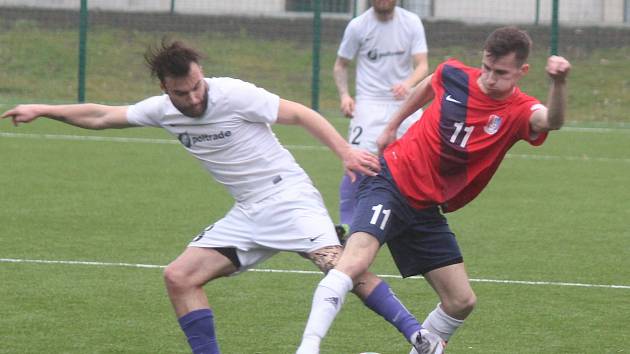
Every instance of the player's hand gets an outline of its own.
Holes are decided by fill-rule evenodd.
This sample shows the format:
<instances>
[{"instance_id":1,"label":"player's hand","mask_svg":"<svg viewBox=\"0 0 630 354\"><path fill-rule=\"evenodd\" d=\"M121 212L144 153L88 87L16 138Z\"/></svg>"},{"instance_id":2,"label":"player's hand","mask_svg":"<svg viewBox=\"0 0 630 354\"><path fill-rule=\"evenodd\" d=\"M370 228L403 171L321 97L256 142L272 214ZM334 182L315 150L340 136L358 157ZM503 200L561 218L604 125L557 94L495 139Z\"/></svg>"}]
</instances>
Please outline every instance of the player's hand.
<instances>
[{"instance_id":1,"label":"player's hand","mask_svg":"<svg viewBox=\"0 0 630 354\"><path fill-rule=\"evenodd\" d=\"M403 100L404 99L409 95L411 88L410 86L403 82L404 83L398 83L393 86L392 85L391 91L393 94L395 99L399 100Z\"/></svg>"},{"instance_id":2,"label":"player's hand","mask_svg":"<svg viewBox=\"0 0 630 354\"><path fill-rule=\"evenodd\" d=\"M38 105L19 105L3 113L1 117L2 119L11 117L13 124L16 126L21 123L27 123L31 122L40 116L38 109Z\"/></svg>"},{"instance_id":3,"label":"player's hand","mask_svg":"<svg viewBox=\"0 0 630 354\"><path fill-rule=\"evenodd\" d=\"M397 137L396 135L396 131L392 131L388 129L385 129L379 136L377 139L376 143L378 148L379 154L380 155L382 155L386 147L390 144L395 141Z\"/></svg>"},{"instance_id":4,"label":"player's hand","mask_svg":"<svg viewBox=\"0 0 630 354\"><path fill-rule=\"evenodd\" d=\"M557 82L564 82L568 75L571 68L571 65L568 60L563 57L559 56L552 56L548 58L546 67L546 71L551 79Z\"/></svg>"},{"instance_id":5,"label":"player's hand","mask_svg":"<svg viewBox=\"0 0 630 354\"><path fill-rule=\"evenodd\" d=\"M360 173L369 176L375 176L379 170L380 172L380 164L378 158L370 152L354 148L349 148L344 156L343 161L345 173L349 176L353 183L356 179L356 173Z\"/></svg>"},{"instance_id":6,"label":"player's hand","mask_svg":"<svg viewBox=\"0 0 630 354\"><path fill-rule=\"evenodd\" d=\"M348 118L353 118L353 116L355 108L355 102L353 98L349 95L346 94L341 97L340 105L340 109L344 116Z\"/></svg>"}]
</instances>

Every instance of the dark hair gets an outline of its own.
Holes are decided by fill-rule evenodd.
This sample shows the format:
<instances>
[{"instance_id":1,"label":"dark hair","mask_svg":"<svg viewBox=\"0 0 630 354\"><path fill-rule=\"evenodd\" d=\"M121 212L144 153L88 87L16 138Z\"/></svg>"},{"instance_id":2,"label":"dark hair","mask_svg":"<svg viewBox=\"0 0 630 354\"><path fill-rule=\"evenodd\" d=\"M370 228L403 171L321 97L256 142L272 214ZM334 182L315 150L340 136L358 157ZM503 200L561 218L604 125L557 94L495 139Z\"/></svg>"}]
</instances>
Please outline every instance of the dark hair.
<instances>
[{"instance_id":1,"label":"dark hair","mask_svg":"<svg viewBox=\"0 0 630 354\"><path fill-rule=\"evenodd\" d=\"M491 56L496 59L507 55L513 52L519 65L525 63L528 57L532 43L530 36L526 32L515 27L503 27L495 30L488 37L484 45L484 50Z\"/></svg>"},{"instance_id":2,"label":"dark hair","mask_svg":"<svg viewBox=\"0 0 630 354\"><path fill-rule=\"evenodd\" d=\"M153 77L157 77L162 83L167 76L176 77L182 77L188 75L191 63L198 63L202 56L198 51L186 45L180 41L170 41L167 37L163 38L159 47L149 47L144 55L146 63L150 70Z\"/></svg>"}]
</instances>

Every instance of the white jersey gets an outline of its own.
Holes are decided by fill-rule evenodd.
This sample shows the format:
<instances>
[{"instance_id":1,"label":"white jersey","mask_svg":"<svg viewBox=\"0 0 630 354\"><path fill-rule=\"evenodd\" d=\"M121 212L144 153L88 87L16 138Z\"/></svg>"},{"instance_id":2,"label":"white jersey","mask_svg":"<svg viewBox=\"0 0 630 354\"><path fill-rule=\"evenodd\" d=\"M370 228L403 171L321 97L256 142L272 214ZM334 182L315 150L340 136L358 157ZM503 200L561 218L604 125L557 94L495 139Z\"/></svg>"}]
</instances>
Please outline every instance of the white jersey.
<instances>
[{"instance_id":1,"label":"white jersey","mask_svg":"<svg viewBox=\"0 0 630 354\"><path fill-rule=\"evenodd\" d=\"M357 99L394 99L391 88L394 84L402 82L410 76L413 70L412 55L428 52L424 29L420 18L415 14L397 6L394 11L394 17L386 22L381 22L377 18L372 7L361 15L351 20L346 29L337 54L341 57L352 61L357 55L356 95Z\"/></svg>"},{"instance_id":2,"label":"white jersey","mask_svg":"<svg viewBox=\"0 0 630 354\"><path fill-rule=\"evenodd\" d=\"M350 122L348 129L348 142L355 147L368 151L374 154L378 154L377 139L385 129L390 119L400 108L405 101L399 100L386 101L382 100L357 100L355 108L354 117ZM402 122L397 131L397 138L400 138L412 124L419 120L422 110L421 109L413 113Z\"/></svg>"},{"instance_id":3,"label":"white jersey","mask_svg":"<svg viewBox=\"0 0 630 354\"><path fill-rule=\"evenodd\" d=\"M279 192L283 186L294 185L305 181L311 183L309 178L293 157L278 141L270 127L276 121L279 107L279 97L250 83L230 78L205 78L208 85L208 107L201 117L193 118L183 115L172 103L167 95L150 97L128 108L127 120L134 125L162 127L176 137L187 150L200 161L216 180L227 188L237 202L257 201Z\"/></svg>"}]
</instances>

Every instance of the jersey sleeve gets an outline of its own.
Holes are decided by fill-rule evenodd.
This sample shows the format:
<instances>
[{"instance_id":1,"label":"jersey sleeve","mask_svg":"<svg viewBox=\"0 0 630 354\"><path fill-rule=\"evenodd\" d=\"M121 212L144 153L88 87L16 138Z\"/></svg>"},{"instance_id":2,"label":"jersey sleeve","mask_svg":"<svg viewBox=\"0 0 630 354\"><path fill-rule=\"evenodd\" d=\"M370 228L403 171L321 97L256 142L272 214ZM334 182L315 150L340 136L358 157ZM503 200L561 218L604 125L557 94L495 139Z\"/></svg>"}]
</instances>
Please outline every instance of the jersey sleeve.
<instances>
[{"instance_id":1,"label":"jersey sleeve","mask_svg":"<svg viewBox=\"0 0 630 354\"><path fill-rule=\"evenodd\" d=\"M357 21L354 20L349 23L344 32L344 34L337 53L338 56L349 60L353 60L357 53L359 49L359 41L358 34Z\"/></svg>"},{"instance_id":2,"label":"jersey sleeve","mask_svg":"<svg viewBox=\"0 0 630 354\"><path fill-rule=\"evenodd\" d=\"M536 99L532 97L528 97L520 106L521 114L519 115L521 118L520 135L521 139L525 140L530 144L534 146L538 146L543 144L547 137L548 133L546 132L537 134L531 131L530 117L535 111L546 108Z\"/></svg>"},{"instance_id":3,"label":"jersey sleeve","mask_svg":"<svg viewBox=\"0 0 630 354\"><path fill-rule=\"evenodd\" d=\"M413 28L412 34L413 32L411 51L412 55L424 53L428 53L428 49L425 32L421 19L414 15Z\"/></svg>"},{"instance_id":4,"label":"jersey sleeve","mask_svg":"<svg viewBox=\"0 0 630 354\"><path fill-rule=\"evenodd\" d=\"M253 84L238 80L234 80L231 88L228 93L229 106L232 111L246 121L273 124L277 121L280 100L279 96L268 91Z\"/></svg>"},{"instance_id":5,"label":"jersey sleeve","mask_svg":"<svg viewBox=\"0 0 630 354\"><path fill-rule=\"evenodd\" d=\"M163 114L163 106L164 96L154 96L146 99L128 107L127 112L127 119L130 124L140 126L145 126L160 127L161 125L160 121Z\"/></svg>"}]
</instances>

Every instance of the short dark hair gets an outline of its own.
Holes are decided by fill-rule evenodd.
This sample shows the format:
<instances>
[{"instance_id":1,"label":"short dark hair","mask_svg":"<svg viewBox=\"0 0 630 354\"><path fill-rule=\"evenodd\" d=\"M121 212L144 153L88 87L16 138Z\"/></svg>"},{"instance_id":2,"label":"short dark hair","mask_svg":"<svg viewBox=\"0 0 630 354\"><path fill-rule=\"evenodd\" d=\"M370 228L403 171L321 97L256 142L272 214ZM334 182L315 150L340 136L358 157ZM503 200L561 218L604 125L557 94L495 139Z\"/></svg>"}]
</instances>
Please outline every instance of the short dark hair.
<instances>
[{"instance_id":1,"label":"short dark hair","mask_svg":"<svg viewBox=\"0 0 630 354\"><path fill-rule=\"evenodd\" d=\"M496 59L514 52L519 65L525 63L528 57L532 43L530 36L526 32L515 27L500 27L489 35L484 45L484 50L491 56Z\"/></svg>"},{"instance_id":2,"label":"short dark hair","mask_svg":"<svg viewBox=\"0 0 630 354\"><path fill-rule=\"evenodd\" d=\"M157 77L162 83L167 76L176 77L182 77L188 75L191 63L198 63L202 56L199 52L180 41L172 41L165 37L162 39L161 43L158 47L150 46L144 54L145 61L150 70L153 77Z\"/></svg>"}]
</instances>

